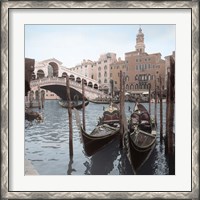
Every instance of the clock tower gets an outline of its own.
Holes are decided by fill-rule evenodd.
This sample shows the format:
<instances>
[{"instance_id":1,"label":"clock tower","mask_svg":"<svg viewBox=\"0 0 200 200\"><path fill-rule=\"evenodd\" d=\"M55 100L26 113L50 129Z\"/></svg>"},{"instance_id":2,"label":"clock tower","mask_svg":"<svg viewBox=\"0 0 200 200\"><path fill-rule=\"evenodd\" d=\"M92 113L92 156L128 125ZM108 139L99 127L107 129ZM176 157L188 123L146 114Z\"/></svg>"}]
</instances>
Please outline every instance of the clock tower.
<instances>
[{"instance_id":1,"label":"clock tower","mask_svg":"<svg viewBox=\"0 0 200 200\"><path fill-rule=\"evenodd\" d=\"M144 53L145 51L144 37L144 33L143 35L142 30L140 26L138 33L136 37L136 43L135 47L137 52L140 53Z\"/></svg>"}]
</instances>

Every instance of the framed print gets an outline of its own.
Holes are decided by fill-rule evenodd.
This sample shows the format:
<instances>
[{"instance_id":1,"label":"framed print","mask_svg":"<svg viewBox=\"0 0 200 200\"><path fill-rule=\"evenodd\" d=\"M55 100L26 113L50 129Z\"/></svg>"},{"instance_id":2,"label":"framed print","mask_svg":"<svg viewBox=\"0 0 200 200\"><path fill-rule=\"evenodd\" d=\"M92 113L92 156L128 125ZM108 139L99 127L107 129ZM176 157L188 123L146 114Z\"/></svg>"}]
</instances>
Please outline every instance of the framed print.
<instances>
[{"instance_id":1,"label":"framed print","mask_svg":"<svg viewBox=\"0 0 200 200\"><path fill-rule=\"evenodd\" d=\"M1 71L2 83L1 108L2 112L1 129L1 153L2 157L1 170L1 197L7 199L23 199L34 198L57 199L72 199L83 198L88 199L111 198L134 199L145 198L198 199L199 195L199 63L199 48L198 44L199 32L199 3L192 1L161 2L111 1L62 2L50 1L41 2L31 1L3 1L1 5L1 33L2 37L1 56Z\"/></svg>"}]
</instances>

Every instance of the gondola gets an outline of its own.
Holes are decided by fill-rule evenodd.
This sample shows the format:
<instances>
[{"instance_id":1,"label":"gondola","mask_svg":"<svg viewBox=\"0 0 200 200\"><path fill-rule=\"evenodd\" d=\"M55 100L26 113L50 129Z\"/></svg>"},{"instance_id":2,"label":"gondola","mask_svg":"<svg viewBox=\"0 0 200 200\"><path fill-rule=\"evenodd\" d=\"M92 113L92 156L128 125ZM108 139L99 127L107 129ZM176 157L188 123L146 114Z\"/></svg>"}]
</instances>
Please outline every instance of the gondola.
<instances>
[{"instance_id":1,"label":"gondola","mask_svg":"<svg viewBox=\"0 0 200 200\"><path fill-rule=\"evenodd\" d=\"M99 118L98 125L105 124L107 124L111 126L115 127L119 126L120 117L119 114L120 116L119 106L116 104L112 102L111 102L109 106L109 107L106 108L104 112L102 117Z\"/></svg>"},{"instance_id":2,"label":"gondola","mask_svg":"<svg viewBox=\"0 0 200 200\"><path fill-rule=\"evenodd\" d=\"M83 129L81 125L81 131L82 137L85 153L89 156L93 155L95 153L101 149L106 145L112 141L118 135L119 131L119 127L113 127L109 125L105 124L101 124L103 125L99 125L89 134L84 130Z\"/></svg>"},{"instance_id":3,"label":"gondola","mask_svg":"<svg viewBox=\"0 0 200 200\"><path fill-rule=\"evenodd\" d=\"M91 99L89 100L91 103L100 104L110 104L111 102L111 100L109 99ZM117 104L118 102L119 104L119 100L112 100L112 102Z\"/></svg>"},{"instance_id":4,"label":"gondola","mask_svg":"<svg viewBox=\"0 0 200 200\"><path fill-rule=\"evenodd\" d=\"M145 107L141 104L136 103L134 111L131 115L129 122L129 146L130 154L132 165L135 171L136 172L138 171L147 160L151 154L155 146L156 142L156 126Z\"/></svg>"},{"instance_id":5,"label":"gondola","mask_svg":"<svg viewBox=\"0 0 200 200\"><path fill-rule=\"evenodd\" d=\"M72 103L72 109L75 108L78 110L82 109L83 105L82 103L78 104L75 104L73 101ZM69 107L67 101L59 101L59 105L62 107L67 108ZM86 107L89 103L89 101L85 101L85 105Z\"/></svg>"},{"instance_id":6,"label":"gondola","mask_svg":"<svg viewBox=\"0 0 200 200\"><path fill-rule=\"evenodd\" d=\"M84 129L83 131L82 125L80 129L81 131L84 148L85 151L88 156L91 156L113 140L118 134L119 136L119 128L120 130L119 123L119 111L118 107L114 104L111 103L109 107L104 111L103 116L99 121L98 124L90 134L88 134Z\"/></svg>"}]
</instances>

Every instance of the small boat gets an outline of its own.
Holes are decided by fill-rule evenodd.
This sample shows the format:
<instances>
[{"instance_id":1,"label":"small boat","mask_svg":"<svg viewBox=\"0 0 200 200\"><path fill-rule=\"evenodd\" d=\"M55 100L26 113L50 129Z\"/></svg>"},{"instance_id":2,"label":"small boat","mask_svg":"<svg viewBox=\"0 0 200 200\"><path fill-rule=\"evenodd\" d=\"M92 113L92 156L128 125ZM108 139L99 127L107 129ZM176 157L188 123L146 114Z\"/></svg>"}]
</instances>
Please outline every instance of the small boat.
<instances>
[{"instance_id":1,"label":"small boat","mask_svg":"<svg viewBox=\"0 0 200 200\"><path fill-rule=\"evenodd\" d=\"M43 120L43 118L41 114L37 112L33 111L30 109L26 108L25 111L25 120L31 121L31 122L35 120L38 122L42 122Z\"/></svg>"},{"instance_id":2,"label":"small boat","mask_svg":"<svg viewBox=\"0 0 200 200\"><path fill-rule=\"evenodd\" d=\"M88 156L91 156L113 140L118 135L119 135L120 126L119 125L119 110L116 104L113 104L112 101L108 108L104 111L103 115L99 120L98 124L93 131L89 134L84 130L83 131L82 125L80 128L85 151Z\"/></svg>"},{"instance_id":3,"label":"small boat","mask_svg":"<svg viewBox=\"0 0 200 200\"><path fill-rule=\"evenodd\" d=\"M89 101L96 104L110 104L111 102L111 100L109 99L90 99ZM117 100L112 100L112 102L117 104L118 102L119 104L119 100L115 99Z\"/></svg>"},{"instance_id":4,"label":"small boat","mask_svg":"<svg viewBox=\"0 0 200 200\"><path fill-rule=\"evenodd\" d=\"M136 103L134 111L131 115L131 117L129 121L129 144L130 154L132 165L135 171L136 172L147 160L151 154L155 146L156 142L156 126L145 107L141 104Z\"/></svg>"},{"instance_id":5,"label":"small boat","mask_svg":"<svg viewBox=\"0 0 200 200\"><path fill-rule=\"evenodd\" d=\"M75 108L78 110L82 109L83 105L82 103L79 104L72 102L71 101L72 105L72 109ZM67 101L60 100L59 103L60 106L66 108L68 108L69 107ZM85 105L86 107L89 103L89 101L85 101Z\"/></svg>"},{"instance_id":6,"label":"small boat","mask_svg":"<svg viewBox=\"0 0 200 200\"><path fill-rule=\"evenodd\" d=\"M106 124L101 124L103 125L99 125L89 134L84 130L83 129L81 125L81 131L84 148L85 151L88 156L90 156L92 155L101 149L106 145L109 143L118 135L119 131L119 127L116 128Z\"/></svg>"}]
</instances>

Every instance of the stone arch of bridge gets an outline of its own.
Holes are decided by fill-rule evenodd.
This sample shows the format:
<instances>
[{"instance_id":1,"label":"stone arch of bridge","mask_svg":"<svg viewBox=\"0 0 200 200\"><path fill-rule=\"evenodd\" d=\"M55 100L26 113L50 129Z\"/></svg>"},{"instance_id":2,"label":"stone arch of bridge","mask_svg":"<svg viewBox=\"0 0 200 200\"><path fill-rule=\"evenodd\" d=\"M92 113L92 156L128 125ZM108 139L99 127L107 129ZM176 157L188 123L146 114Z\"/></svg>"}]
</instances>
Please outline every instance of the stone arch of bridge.
<instances>
[{"instance_id":1,"label":"stone arch of bridge","mask_svg":"<svg viewBox=\"0 0 200 200\"><path fill-rule=\"evenodd\" d=\"M37 79L41 79L45 77L45 74L43 70L39 69L37 72Z\"/></svg>"},{"instance_id":2,"label":"stone arch of bridge","mask_svg":"<svg viewBox=\"0 0 200 200\"><path fill-rule=\"evenodd\" d=\"M53 62L50 62L48 63L52 68L53 73L52 71L53 75L52 73L53 77L58 77L58 72L59 68L57 63Z\"/></svg>"},{"instance_id":3,"label":"stone arch of bridge","mask_svg":"<svg viewBox=\"0 0 200 200\"><path fill-rule=\"evenodd\" d=\"M62 99L65 100L67 100L66 86L62 85L45 85L40 87L43 89L45 89L50 91L54 93ZM75 97L80 100L82 100L82 96L81 92L80 92L77 90L71 87L70 88L70 94L71 100L74 100Z\"/></svg>"}]
</instances>

